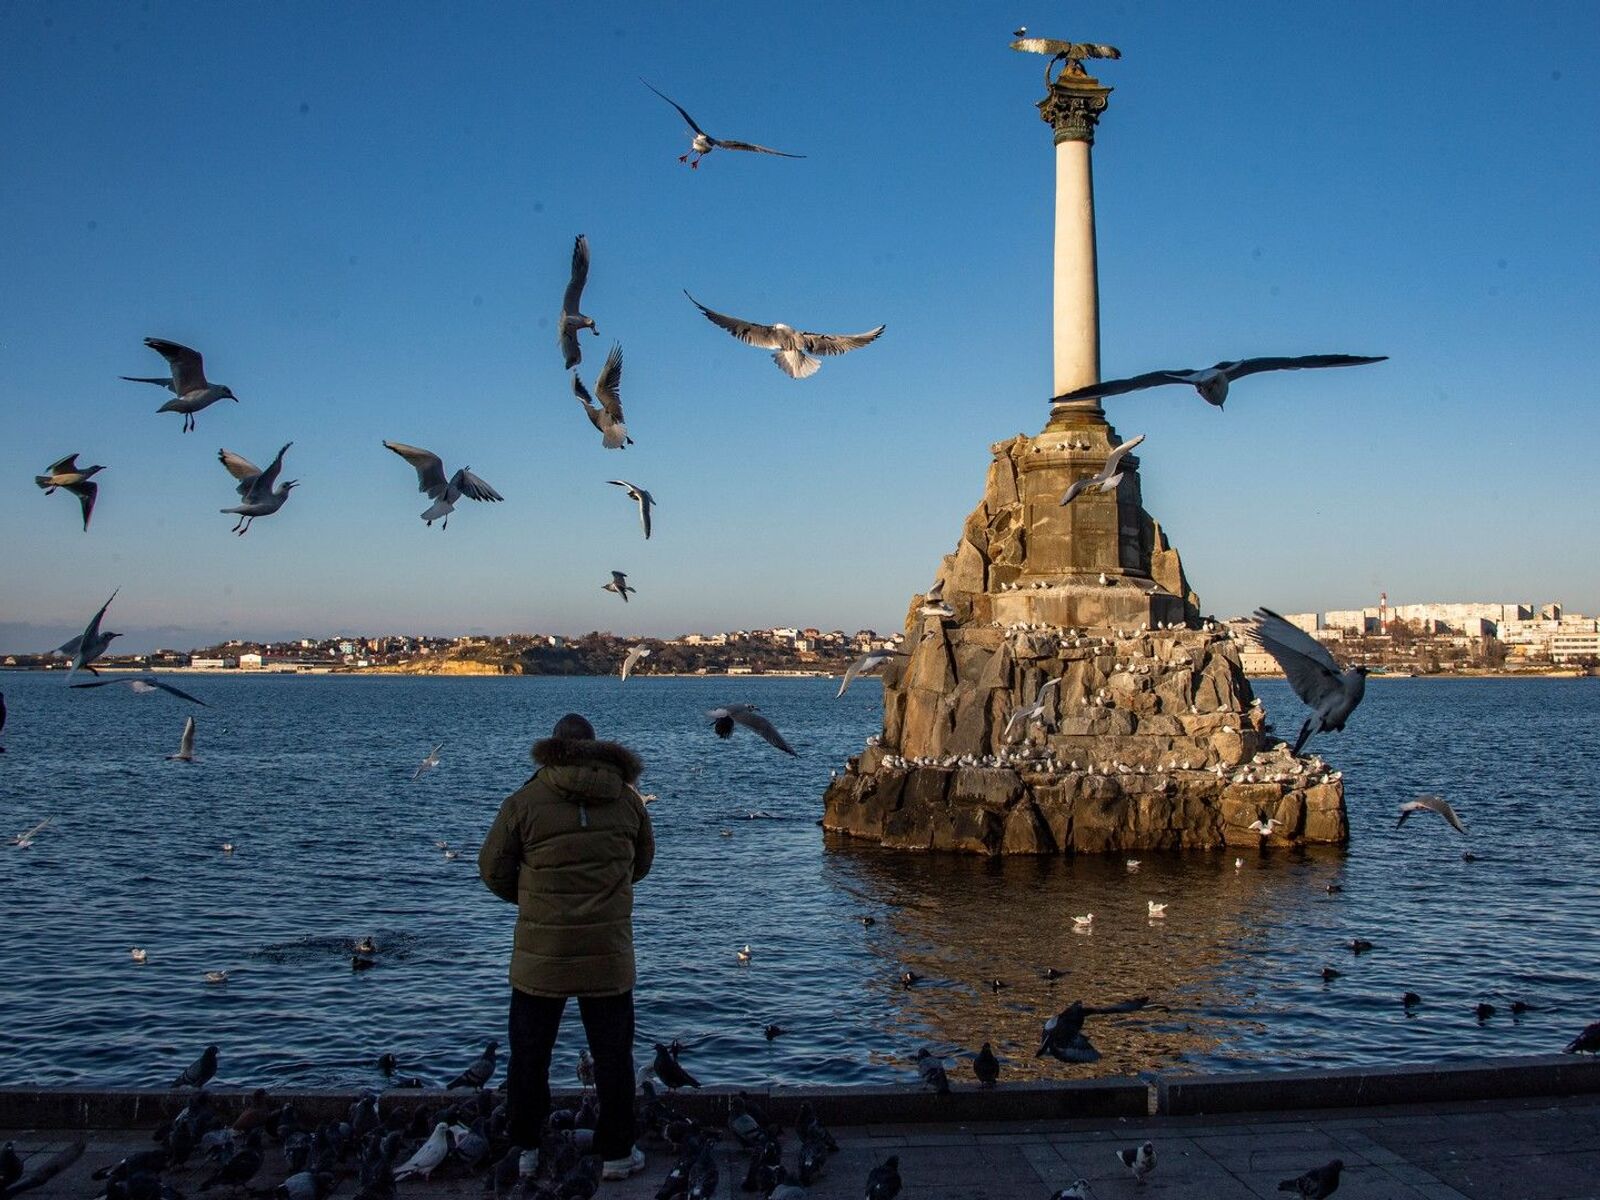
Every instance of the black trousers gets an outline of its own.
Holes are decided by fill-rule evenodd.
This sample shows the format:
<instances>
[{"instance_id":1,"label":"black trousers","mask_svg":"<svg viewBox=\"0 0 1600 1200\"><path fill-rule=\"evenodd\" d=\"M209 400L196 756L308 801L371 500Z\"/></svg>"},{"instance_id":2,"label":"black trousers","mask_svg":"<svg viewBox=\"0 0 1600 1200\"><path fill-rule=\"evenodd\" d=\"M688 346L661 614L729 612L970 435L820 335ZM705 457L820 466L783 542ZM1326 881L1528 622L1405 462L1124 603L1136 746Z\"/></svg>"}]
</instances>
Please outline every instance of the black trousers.
<instances>
[{"instance_id":1,"label":"black trousers","mask_svg":"<svg viewBox=\"0 0 1600 1200\"><path fill-rule=\"evenodd\" d=\"M632 991L615 996L578 998L579 1011L593 1060L599 1111L593 1151L607 1160L627 1158L632 1152L635 1134L633 1101L634 1079L634 1012ZM507 1079L508 1135L513 1143L528 1150L539 1146L541 1129L550 1110L549 1067L567 998L538 997L513 989L509 1021L510 1052Z\"/></svg>"}]
</instances>

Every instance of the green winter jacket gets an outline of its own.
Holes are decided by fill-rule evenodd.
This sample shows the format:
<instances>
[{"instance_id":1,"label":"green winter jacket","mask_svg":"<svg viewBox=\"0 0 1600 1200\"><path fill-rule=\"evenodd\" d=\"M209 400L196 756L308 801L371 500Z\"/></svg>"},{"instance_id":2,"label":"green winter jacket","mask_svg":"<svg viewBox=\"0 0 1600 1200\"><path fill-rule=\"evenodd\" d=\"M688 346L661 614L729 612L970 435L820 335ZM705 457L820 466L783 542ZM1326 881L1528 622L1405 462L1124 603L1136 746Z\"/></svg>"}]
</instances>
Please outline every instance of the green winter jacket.
<instances>
[{"instance_id":1,"label":"green winter jacket","mask_svg":"<svg viewBox=\"0 0 1600 1200\"><path fill-rule=\"evenodd\" d=\"M510 977L513 988L537 996L609 996L631 991L635 981L632 917L633 883L647 875L654 856L653 831L645 806L633 784L642 770L638 757L618 743L590 740L548 739L536 743L531 754L540 769L504 802L481 848L478 865L483 883L501 899L519 905Z\"/></svg>"}]
</instances>

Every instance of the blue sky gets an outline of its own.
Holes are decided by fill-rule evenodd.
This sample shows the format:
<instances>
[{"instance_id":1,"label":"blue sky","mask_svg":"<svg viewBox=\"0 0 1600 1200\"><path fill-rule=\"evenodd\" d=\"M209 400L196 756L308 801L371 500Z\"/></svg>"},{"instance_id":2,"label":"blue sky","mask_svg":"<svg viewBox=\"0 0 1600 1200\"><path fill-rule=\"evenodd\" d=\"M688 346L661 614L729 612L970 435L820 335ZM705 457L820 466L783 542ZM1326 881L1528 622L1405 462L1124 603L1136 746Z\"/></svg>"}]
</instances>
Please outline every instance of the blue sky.
<instances>
[{"instance_id":1,"label":"blue sky","mask_svg":"<svg viewBox=\"0 0 1600 1200\"><path fill-rule=\"evenodd\" d=\"M343 631L613 631L644 634L779 624L894 628L979 497L991 441L1041 427L1049 391L1051 136L1035 112L1043 61L1006 50L1011 28L1116 43L1126 56L1098 73L1116 88L1095 149L1105 373L1115 375L1258 354L1386 353L1379 368L1250 379L1221 414L1176 388L1107 402L1120 433L1142 433L1143 491L1211 611L1321 608L1430 599L1563 599L1571 609L1600 610L1595 321L1600 295L1600 171L1593 153L1600 81L1587 62L1600 22L1591 4L1548 4L1514 19L1490 4L1288 6L1103 3L1068 20L1049 6L458 5L172 4L0 7L0 280L0 651L38 649L75 633L114 587L127 645ZM569 394L553 331L574 234L593 244L585 378L620 338L632 449L605 453ZM888 322L883 339L798 383L703 321L679 290L736 315L844 332ZM116 379L161 371L146 334L194 344L243 401L206 410L186 436L156 390ZM507 503L463 506L446 532L423 527L413 474L379 442L423 444L488 479ZM283 511L234 539L219 446L262 461L291 439L286 475L303 482ZM39 494L32 475L69 450L108 465L92 532L79 533L72 498ZM802 161L720 154L688 171L682 123L637 77L676 97L711 131L809 155ZM656 535L646 544L614 476L637 480L659 500ZM627 608L599 589L612 568L627 570L639 593Z\"/></svg>"}]
</instances>

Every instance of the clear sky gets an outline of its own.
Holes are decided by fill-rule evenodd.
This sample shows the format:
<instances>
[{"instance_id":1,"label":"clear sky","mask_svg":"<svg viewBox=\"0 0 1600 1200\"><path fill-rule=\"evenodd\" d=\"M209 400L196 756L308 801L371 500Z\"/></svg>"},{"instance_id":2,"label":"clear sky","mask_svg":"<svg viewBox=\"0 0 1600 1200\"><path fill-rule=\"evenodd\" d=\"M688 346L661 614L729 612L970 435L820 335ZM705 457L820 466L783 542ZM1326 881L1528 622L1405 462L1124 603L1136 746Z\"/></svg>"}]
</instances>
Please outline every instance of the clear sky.
<instances>
[{"instance_id":1,"label":"clear sky","mask_svg":"<svg viewBox=\"0 0 1600 1200\"><path fill-rule=\"evenodd\" d=\"M1376 600L1561 599L1573 610L1600 610L1597 314L1600 310L1599 11L1591 4L1263 4L933 5L148 3L0 7L0 651L45 649L76 632L111 591L127 647L345 631L671 633L780 624L895 628L980 496L990 442L1043 425L1050 386L1051 140L1036 112L1044 60L1007 50L1011 29L1118 44L1126 57L1096 70L1115 90L1095 148L1106 375L1263 354L1384 353L1380 367L1249 379L1220 413L1176 387L1106 402L1119 433L1143 433L1143 489L1209 611L1346 607ZM626 347L623 399L635 447L606 453L570 395L554 332L573 237L588 234L595 259L585 303L604 336L583 339L588 380L614 337ZM885 337L797 382L705 322L680 289L725 312L841 333L888 322ZM162 371L144 335L194 344L243 403L213 406L186 435L156 389L116 378ZM463 504L445 532L417 519L427 502L383 438L426 446L491 482L505 504ZM219 446L263 462L292 439L285 476L303 481L283 510L235 539ZM91 533L80 533L71 496L42 497L31 476L70 450L107 467ZM804 161L718 153L690 172L683 124L638 77L678 99L711 132L806 154ZM614 477L634 479L658 497L657 533L647 544ZM628 608L598 588L616 567L639 591Z\"/></svg>"}]
</instances>

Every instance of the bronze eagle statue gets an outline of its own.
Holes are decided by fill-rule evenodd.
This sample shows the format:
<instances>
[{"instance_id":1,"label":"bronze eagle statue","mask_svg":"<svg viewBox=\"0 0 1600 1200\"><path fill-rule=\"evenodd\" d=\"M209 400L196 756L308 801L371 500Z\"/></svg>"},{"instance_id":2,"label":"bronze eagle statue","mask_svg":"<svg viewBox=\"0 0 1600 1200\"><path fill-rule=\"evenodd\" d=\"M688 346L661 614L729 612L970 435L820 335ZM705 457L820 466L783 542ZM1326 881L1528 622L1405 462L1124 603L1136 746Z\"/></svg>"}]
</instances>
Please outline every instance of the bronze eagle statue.
<instances>
[{"instance_id":1,"label":"bronze eagle statue","mask_svg":"<svg viewBox=\"0 0 1600 1200\"><path fill-rule=\"evenodd\" d=\"M1052 59L1046 68L1046 79L1048 85L1050 67L1057 62L1064 62L1062 73L1083 76L1088 75L1082 65L1083 60L1091 58L1120 59L1122 54L1116 47L1104 44L1079 43L1047 38L1022 37L1010 42L1010 48L1022 52L1050 55Z\"/></svg>"}]
</instances>

